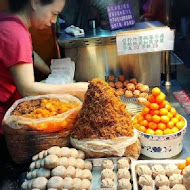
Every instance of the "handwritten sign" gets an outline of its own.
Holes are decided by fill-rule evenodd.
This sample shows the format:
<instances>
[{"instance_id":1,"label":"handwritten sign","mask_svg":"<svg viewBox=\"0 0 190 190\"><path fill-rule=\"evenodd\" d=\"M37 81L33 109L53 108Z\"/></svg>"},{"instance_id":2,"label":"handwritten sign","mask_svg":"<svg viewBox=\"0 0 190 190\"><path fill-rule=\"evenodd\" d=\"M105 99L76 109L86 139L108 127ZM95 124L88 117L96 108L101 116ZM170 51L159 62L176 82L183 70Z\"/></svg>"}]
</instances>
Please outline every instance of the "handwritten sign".
<instances>
[{"instance_id":1,"label":"handwritten sign","mask_svg":"<svg viewBox=\"0 0 190 190\"><path fill-rule=\"evenodd\" d=\"M107 7L107 11L109 19L110 25L111 30L114 30L124 28L131 26L135 24L135 19L132 6L131 3L127 3L125 4L111 5Z\"/></svg>"},{"instance_id":2,"label":"handwritten sign","mask_svg":"<svg viewBox=\"0 0 190 190\"><path fill-rule=\"evenodd\" d=\"M152 52L156 51L173 50L174 46L174 31L167 27L162 27L158 29L143 30L131 31L117 33L117 37L116 42L117 40L117 45L118 55L134 54L139 53Z\"/></svg>"}]
</instances>

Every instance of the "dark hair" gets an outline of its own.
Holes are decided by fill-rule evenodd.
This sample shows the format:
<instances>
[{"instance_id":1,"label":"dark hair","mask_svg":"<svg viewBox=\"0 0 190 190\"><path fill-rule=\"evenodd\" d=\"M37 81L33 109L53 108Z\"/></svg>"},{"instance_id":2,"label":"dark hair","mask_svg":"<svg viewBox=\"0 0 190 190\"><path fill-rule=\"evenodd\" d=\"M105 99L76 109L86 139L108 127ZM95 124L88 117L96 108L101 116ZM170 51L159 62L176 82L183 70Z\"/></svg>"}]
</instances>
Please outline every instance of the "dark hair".
<instances>
[{"instance_id":1,"label":"dark hair","mask_svg":"<svg viewBox=\"0 0 190 190\"><path fill-rule=\"evenodd\" d=\"M25 8L28 4L30 0L9 0L9 3L10 11L14 13L18 12ZM46 4L50 4L55 0L40 0L41 4L46 5Z\"/></svg>"}]
</instances>

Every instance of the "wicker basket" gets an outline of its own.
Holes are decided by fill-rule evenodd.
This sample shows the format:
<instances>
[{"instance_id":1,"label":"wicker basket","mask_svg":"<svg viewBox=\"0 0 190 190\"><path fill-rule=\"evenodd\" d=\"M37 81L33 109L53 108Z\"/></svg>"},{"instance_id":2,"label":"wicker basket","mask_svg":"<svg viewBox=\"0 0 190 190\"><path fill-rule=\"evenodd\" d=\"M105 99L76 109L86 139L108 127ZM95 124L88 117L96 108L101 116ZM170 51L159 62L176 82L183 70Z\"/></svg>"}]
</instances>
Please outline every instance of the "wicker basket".
<instances>
[{"instance_id":1,"label":"wicker basket","mask_svg":"<svg viewBox=\"0 0 190 190\"><path fill-rule=\"evenodd\" d=\"M45 150L51 147L56 145L61 147L69 145L69 137L72 130L78 113L81 108L82 104L80 100L75 97L70 95L65 94L63 95L49 95L33 96L24 98L16 101L9 109L6 113L2 123L3 123L3 129L5 136L9 152L14 162L18 164L24 164L31 161L31 157L36 154L43 150ZM13 110L22 102L27 101L31 101L40 99L45 98L56 98L62 101L78 105L74 108L62 113L55 116L39 119L33 119L20 116L15 116L17 115L12 114ZM44 131L38 130L39 129L31 126L42 124L46 122L46 125L52 127L52 131L48 130ZM63 128L53 131L54 127L53 123ZM65 126L61 123L64 121ZM52 126L48 125L51 124Z\"/></svg>"},{"instance_id":2,"label":"wicker basket","mask_svg":"<svg viewBox=\"0 0 190 190\"><path fill-rule=\"evenodd\" d=\"M69 141L70 131L64 132L63 131L54 133L47 133L36 131L28 130L28 126L18 130L12 128L7 125L4 125L3 128L7 144L7 145L10 155L15 163L19 164L23 164L31 162L31 157L43 150L45 150L51 147L56 145L61 147L69 145Z\"/></svg>"}]
</instances>

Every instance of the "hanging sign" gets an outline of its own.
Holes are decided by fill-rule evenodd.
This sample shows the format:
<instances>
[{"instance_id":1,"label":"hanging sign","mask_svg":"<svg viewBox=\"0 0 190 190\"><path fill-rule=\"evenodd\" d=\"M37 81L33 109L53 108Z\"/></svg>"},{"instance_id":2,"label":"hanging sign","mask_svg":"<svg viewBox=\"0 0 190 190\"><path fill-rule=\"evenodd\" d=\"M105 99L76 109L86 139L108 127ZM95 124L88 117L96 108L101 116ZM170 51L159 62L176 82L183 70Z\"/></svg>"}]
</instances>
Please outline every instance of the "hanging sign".
<instances>
[{"instance_id":1,"label":"hanging sign","mask_svg":"<svg viewBox=\"0 0 190 190\"><path fill-rule=\"evenodd\" d=\"M127 3L125 4L111 5L107 7L107 11L109 19L110 26L111 30L115 30L128 27L129 26L131 26L135 24L135 19L132 6L131 3Z\"/></svg>"},{"instance_id":2,"label":"hanging sign","mask_svg":"<svg viewBox=\"0 0 190 190\"><path fill-rule=\"evenodd\" d=\"M159 27L161 28L150 29L146 29L133 31L129 31L118 33L116 38L118 55L134 54L139 53L152 52L168 50L173 50L174 46L174 30L170 30L170 28L168 27Z\"/></svg>"}]
</instances>

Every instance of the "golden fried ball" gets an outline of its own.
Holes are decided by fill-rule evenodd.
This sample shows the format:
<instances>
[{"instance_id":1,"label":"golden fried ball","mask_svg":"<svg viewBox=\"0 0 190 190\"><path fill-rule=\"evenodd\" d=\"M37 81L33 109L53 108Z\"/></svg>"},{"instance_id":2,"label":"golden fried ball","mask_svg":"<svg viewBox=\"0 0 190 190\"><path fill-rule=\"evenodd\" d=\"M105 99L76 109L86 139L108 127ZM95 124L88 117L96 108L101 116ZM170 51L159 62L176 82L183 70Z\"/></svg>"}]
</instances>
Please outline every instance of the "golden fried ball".
<instances>
[{"instance_id":1,"label":"golden fried ball","mask_svg":"<svg viewBox=\"0 0 190 190\"><path fill-rule=\"evenodd\" d=\"M109 75L107 79L109 83L110 82L113 82L115 80L115 76L111 74L112 75Z\"/></svg>"},{"instance_id":2,"label":"golden fried ball","mask_svg":"<svg viewBox=\"0 0 190 190\"><path fill-rule=\"evenodd\" d=\"M123 88L123 83L119 81L115 83L115 88L119 89L117 88Z\"/></svg>"},{"instance_id":3,"label":"golden fried ball","mask_svg":"<svg viewBox=\"0 0 190 190\"><path fill-rule=\"evenodd\" d=\"M124 86L127 87L127 85L129 82L129 80L125 80L123 83Z\"/></svg>"},{"instance_id":4,"label":"golden fried ball","mask_svg":"<svg viewBox=\"0 0 190 190\"><path fill-rule=\"evenodd\" d=\"M147 85L143 85L142 90L141 88L141 92L143 92L148 93L149 91L149 86Z\"/></svg>"},{"instance_id":5,"label":"golden fried ball","mask_svg":"<svg viewBox=\"0 0 190 190\"><path fill-rule=\"evenodd\" d=\"M123 75L119 75L118 77L118 81L123 82L125 81L125 76Z\"/></svg>"},{"instance_id":6,"label":"golden fried ball","mask_svg":"<svg viewBox=\"0 0 190 190\"><path fill-rule=\"evenodd\" d=\"M143 93L145 92L141 93L140 93L139 97L142 97L148 99L148 93Z\"/></svg>"},{"instance_id":7,"label":"golden fried ball","mask_svg":"<svg viewBox=\"0 0 190 190\"><path fill-rule=\"evenodd\" d=\"M139 84L138 83L136 78L131 78L129 81L129 82L134 84L135 85Z\"/></svg>"},{"instance_id":8,"label":"golden fried ball","mask_svg":"<svg viewBox=\"0 0 190 190\"><path fill-rule=\"evenodd\" d=\"M133 83L129 83L128 85L127 83L127 89L130 91L134 91L135 89L135 85Z\"/></svg>"},{"instance_id":9,"label":"golden fried ball","mask_svg":"<svg viewBox=\"0 0 190 190\"><path fill-rule=\"evenodd\" d=\"M125 91L124 93L124 89L120 88L119 88L117 89L116 90L117 94L120 95L124 95Z\"/></svg>"},{"instance_id":10,"label":"golden fried ball","mask_svg":"<svg viewBox=\"0 0 190 190\"><path fill-rule=\"evenodd\" d=\"M115 88L115 83L113 82L108 82L108 85L113 88Z\"/></svg>"},{"instance_id":11,"label":"golden fried ball","mask_svg":"<svg viewBox=\"0 0 190 190\"><path fill-rule=\"evenodd\" d=\"M139 97L139 96L141 92L139 90L135 90L133 93L134 97Z\"/></svg>"},{"instance_id":12,"label":"golden fried ball","mask_svg":"<svg viewBox=\"0 0 190 190\"><path fill-rule=\"evenodd\" d=\"M133 95L132 91L126 90L125 92L125 96L126 98L130 98L134 96Z\"/></svg>"},{"instance_id":13,"label":"golden fried ball","mask_svg":"<svg viewBox=\"0 0 190 190\"><path fill-rule=\"evenodd\" d=\"M141 91L141 90L144 85L142 83L138 83L136 86L136 89Z\"/></svg>"},{"instance_id":14,"label":"golden fried ball","mask_svg":"<svg viewBox=\"0 0 190 190\"><path fill-rule=\"evenodd\" d=\"M140 97L137 99L137 102L141 105L145 105L145 102L148 100L146 98Z\"/></svg>"}]
</instances>

